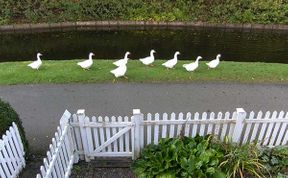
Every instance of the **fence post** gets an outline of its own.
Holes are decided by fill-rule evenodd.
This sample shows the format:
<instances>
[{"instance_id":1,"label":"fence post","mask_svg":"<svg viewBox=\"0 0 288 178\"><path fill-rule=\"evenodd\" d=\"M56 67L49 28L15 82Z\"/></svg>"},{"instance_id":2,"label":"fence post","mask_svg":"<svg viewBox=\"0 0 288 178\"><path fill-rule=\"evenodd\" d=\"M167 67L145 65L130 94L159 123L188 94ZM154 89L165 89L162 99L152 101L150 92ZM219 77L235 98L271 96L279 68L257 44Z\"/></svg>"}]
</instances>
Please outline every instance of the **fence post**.
<instances>
[{"instance_id":1,"label":"fence post","mask_svg":"<svg viewBox=\"0 0 288 178\"><path fill-rule=\"evenodd\" d=\"M242 108L237 108L236 111L237 112L236 119L236 123L233 134L232 139L233 142L238 143L239 143L241 136L244 125L244 121L246 117L246 113L244 109Z\"/></svg>"},{"instance_id":2,"label":"fence post","mask_svg":"<svg viewBox=\"0 0 288 178\"><path fill-rule=\"evenodd\" d=\"M78 163L79 159L79 155L77 151L76 140L75 142L73 135L72 137L73 132L72 127L69 125L71 121L71 113L67 110L66 109L60 120L60 127L62 131L64 130L65 126L69 126L67 133L68 140L65 139L67 146L70 152L71 151L73 153L74 157L74 163Z\"/></svg>"},{"instance_id":3,"label":"fence post","mask_svg":"<svg viewBox=\"0 0 288 178\"><path fill-rule=\"evenodd\" d=\"M134 148L132 154L132 159L134 160L138 158L140 154L140 149L141 149L140 145L141 141L141 124L143 121L143 115L140 110L141 109L133 109L133 115L131 120L134 127Z\"/></svg>"},{"instance_id":4,"label":"fence post","mask_svg":"<svg viewBox=\"0 0 288 178\"><path fill-rule=\"evenodd\" d=\"M83 147L85 160L86 162L90 162L89 154L87 137L85 129L85 110L83 109L79 109L77 112L78 122L79 120L80 131Z\"/></svg>"}]
</instances>

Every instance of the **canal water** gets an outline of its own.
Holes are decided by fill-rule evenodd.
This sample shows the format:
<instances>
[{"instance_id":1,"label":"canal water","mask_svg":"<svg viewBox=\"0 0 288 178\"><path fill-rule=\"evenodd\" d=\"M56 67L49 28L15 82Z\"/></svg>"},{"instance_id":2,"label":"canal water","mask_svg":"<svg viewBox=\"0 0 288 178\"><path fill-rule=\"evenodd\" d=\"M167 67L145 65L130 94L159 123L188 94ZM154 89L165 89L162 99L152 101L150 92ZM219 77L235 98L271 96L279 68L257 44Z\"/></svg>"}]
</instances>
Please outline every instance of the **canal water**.
<instances>
[{"instance_id":1,"label":"canal water","mask_svg":"<svg viewBox=\"0 0 288 178\"><path fill-rule=\"evenodd\" d=\"M104 59L113 59L122 58L125 52L130 50L131 54L130 58L135 59L147 56L151 48L156 50L156 59L170 59L177 50L181 52L180 59L193 60L200 54L204 59L209 60L213 59L218 53L222 54L222 60L229 61L240 61L282 63L288 63L288 32L256 31L249 31L214 29L157 29L136 30L96 30L48 32L36 33L0 34L0 62L9 61L14 61L35 60L37 51L43 54L43 59L59 60L80 59L87 58L90 51L95 53L95 58Z\"/></svg>"}]
</instances>

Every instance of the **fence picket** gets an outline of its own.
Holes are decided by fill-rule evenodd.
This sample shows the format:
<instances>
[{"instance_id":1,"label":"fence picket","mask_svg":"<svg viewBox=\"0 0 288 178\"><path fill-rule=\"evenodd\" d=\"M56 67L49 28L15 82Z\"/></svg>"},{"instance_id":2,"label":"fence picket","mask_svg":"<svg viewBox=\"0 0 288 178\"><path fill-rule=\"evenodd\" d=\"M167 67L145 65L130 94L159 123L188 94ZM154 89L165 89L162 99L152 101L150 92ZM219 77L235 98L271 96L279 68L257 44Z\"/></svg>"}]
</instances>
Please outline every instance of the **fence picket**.
<instances>
[{"instance_id":1,"label":"fence picket","mask_svg":"<svg viewBox=\"0 0 288 178\"><path fill-rule=\"evenodd\" d=\"M287 123L283 123L280 125L280 129L278 130L280 130L277 138L275 143L275 147L277 145L281 145L283 139L284 142L284 139L285 135L284 135L285 133L288 129L285 127L287 127ZM285 117L284 118L288 119L288 112L287 112ZM285 134L288 135L288 133ZM284 143L283 145L285 145Z\"/></svg>"},{"instance_id":2,"label":"fence picket","mask_svg":"<svg viewBox=\"0 0 288 178\"><path fill-rule=\"evenodd\" d=\"M12 137L11 143L13 148L12 147L15 157L16 157L19 169L19 172L21 168L25 167L24 153L20 147L21 141L20 144L18 140L17 137L18 137L16 131L15 133L15 129L16 125L13 125L13 127L10 127L9 132L11 133ZM21 139L20 137L19 135L19 139Z\"/></svg>"},{"instance_id":3,"label":"fence picket","mask_svg":"<svg viewBox=\"0 0 288 178\"><path fill-rule=\"evenodd\" d=\"M185 124L185 133L184 134L187 138L189 136L190 130L190 124L187 123L191 120L191 114L189 111L186 115L186 120L187 122Z\"/></svg>"},{"instance_id":4,"label":"fence picket","mask_svg":"<svg viewBox=\"0 0 288 178\"><path fill-rule=\"evenodd\" d=\"M124 152L124 136L122 135L119 139L119 150L120 152ZM118 117L118 122L122 123L123 121L121 116ZM123 127L119 127L118 129L118 133L122 128L123 130Z\"/></svg>"},{"instance_id":5,"label":"fence picket","mask_svg":"<svg viewBox=\"0 0 288 178\"><path fill-rule=\"evenodd\" d=\"M235 129L237 114L237 112L233 112L232 115L232 117L227 120L233 121L234 119L235 123L229 122L228 127L229 125L228 132L228 136L232 137L233 133Z\"/></svg>"},{"instance_id":6,"label":"fence picket","mask_svg":"<svg viewBox=\"0 0 288 178\"><path fill-rule=\"evenodd\" d=\"M217 138L220 139L220 129L221 123L217 123L217 122L213 125L215 126L214 129L214 133ZM222 121L221 120L223 115L222 112L218 112L217 117L213 118L216 120Z\"/></svg>"},{"instance_id":7,"label":"fence picket","mask_svg":"<svg viewBox=\"0 0 288 178\"><path fill-rule=\"evenodd\" d=\"M4 157L4 159L5 157L7 161L6 162L7 165L9 170L13 173L14 168L13 168L11 160L8 155L7 149L5 145L6 145L4 140L6 139L2 138L3 142L1 143L3 143L2 150ZM12 177L12 174L11 175Z\"/></svg>"},{"instance_id":8,"label":"fence picket","mask_svg":"<svg viewBox=\"0 0 288 178\"><path fill-rule=\"evenodd\" d=\"M274 146L275 140L276 142L277 135L280 136L278 134L280 130L280 128L281 122L277 122L276 121L275 126L272 133L271 134L271 138L269 143L269 147L270 147ZM277 121L277 119L283 119L284 113L282 110L279 114L279 116L274 120Z\"/></svg>"},{"instance_id":9,"label":"fence picket","mask_svg":"<svg viewBox=\"0 0 288 178\"><path fill-rule=\"evenodd\" d=\"M167 126L164 122L164 126L163 124L162 129L162 133L161 138L166 138L167 136ZM168 118L168 114L167 113L163 113L162 118L162 119L165 123L165 121L169 120L166 118Z\"/></svg>"},{"instance_id":10,"label":"fence picket","mask_svg":"<svg viewBox=\"0 0 288 178\"><path fill-rule=\"evenodd\" d=\"M265 121L263 124L262 122L261 129L261 130L258 137L258 140L261 144L261 146L264 141L264 138L266 130L267 124ZM264 118L261 119L269 119L270 117L270 113L271 112L267 111L264 117Z\"/></svg>"},{"instance_id":11,"label":"fence picket","mask_svg":"<svg viewBox=\"0 0 288 178\"><path fill-rule=\"evenodd\" d=\"M153 139L154 143L154 144L158 144L159 129L159 125L156 123L154 126L154 141ZM159 121L159 115L157 112L155 115L155 121Z\"/></svg>"},{"instance_id":12,"label":"fence picket","mask_svg":"<svg viewBox=\"0 0 288 178\"><path fill-rule=\"evenodd\" d=\"M106 140L110 139L111 137L111 128L110 127L106 127L105 131L106 129ZM108 151L108 152L112 152L112 148L110 144L108 147L107 145ZM108 123L109 121L109 117L105 116L104 121L105 119L105 123Z\"/></svg>"},{"instance_id":13,"label":"fence picket","mask_svg":"<svg viewBox=\"0 0 288 178\"><path fill-rule=\"evenodd\" d=\"M80 132L80 128L78 127L73 127L73 131L75 136L76 147L78 151L82 152L83 150L82 142ZM79 123L79 122L78 118L76 114L73 114L72 117L72 122L75 123ZM84 159L84 155L82 154L78 157L80 157L80 159Z\"/></svg>"},{"instance_id":14,"label":"fence picket","mask_svg":"<svg viewBox=\"0 0 288 178\"><path fill-rule=\"evenodd\" d=\"M243 144L244 143L248 142L249 137L249 135L251 139L251 132L253 131L252 128L252 123L246 123L246 127L243 138L241 143ZM247 120L251 120L251 122L254 118L255 113L252 111L252 113L251 111Z\"/></svg>"},{"instance_id":15,"label":"fence picket","mask_svg":"<svg viewBox=\"0 0 288 178\"><path fill-rule=\"evenodd\" d=\"M207 127L207 133L205 134L212 134L213 128L213 124L210 122ZM215 114L216 113L212 112L210 114L209 120L214 120L215 116Z\"/></svg>"},{"instance_id":16,"label":"fence picket","mask_svg":"<svg viewBox=\"0 0 288 178\"><path fill-rule=\"evenodd\" d=\"M275 123L273 122L271 122L267 124L267 129L264 135L264 140L263 145L266 145L264 146L268 145L269 141L271 137L272 130L274 126ZM271 121L276 119L277 115L277 113L275 110L272 114L271 118L270 119Z\"/></svg>"},{"instance_id":17,"label":"fence picket","mask_svg":"<svg viewBox=\"0 0 288 178\"><path fill-rule=\"evenodd\" d=\"M194 138L197 134L197 127L199 127L199 125L200 124L196 123L194 125L193 123L191 136ZM199 114L197 111L194 115L194 120L197 121L199 120Z\"/></svg>"},{"instance_id":18,"label":"fence picket","mask_svg":"<svg viewBox=\"0 0 288 178\"><path fill-rule=\"evenodd\" d=\"M20 159L22 155L19 157L17 153L16 148L14 143L18 143L14 141L18 139L12 134L14 130L13 130L11 126L9 130L10 131L6 131L6 134L9 139L8 138L7 143L9 143L10 150L12 155L9 156L12 156L15 161L14 173L15 177L19 172L22 166L21 165L21 159Z\"/></svg>"},{"instance_id":19,"label":"fence picket","mask_svg":"<svg viewBox=\"0 0 288 178\"><path fill-rule=\"evenodd\" d=\"M175 134L175 125L174 124L170 124L169 137L169 138L173 138ZM175 114L172 115L171 113L170 120L171 121L173 121L171 122L175 121Z\"/></svg>"},{"instance_id":20,"label":"fence picket","mask_svg":"<svg viewBox=\"0 0 288 178\"><path fill-rule=\"evenodd\" d=\"M254 142L256 139L258 142L258 137L256 136L258 136L260 132L259 130L261 130L258 128L261 128L260 125L261 124L256 122L254 125L250 139L250 142ZM254 118L255 121L260 120L262 118L263 112L261 111L259 111L257 115L258 116Z\"/></svg>"},{"instance_id":21,"label":"fence picket","mask_svg":"<svg viewBox=\"0 0 288 178\"><path fill-rule=\"evenodd\" d=\"M100 145L104 144L105 143L104 132L104 128L102 127L99 128L100 140ZM102 123L103 121L103 119L100 115L98 118L98 122ZM106 152L106 148L102 150L102 152Z\"/></svg>"},{"instance_id":22,"label":"fence picket","mask_svg":"<svg viewBox=\"0 0 288 178\"><path fill-rule=\"evenodd\" d=\"M55 138L52 138L52 144L55 151L55 156L57 153L57 159L59 164L58 164L60 172L61 177L63 177L65 173L64 172L65 169L64 164L62 159L63 159L60 153L60 151L58 152L56 152L57 147L57 143Z\"/></svg>"},{"instance_id":23,"label":"fence picket","mask_svg":"<svg viewBox=\"0 0 288 178\"><path fill-rule=\"evenodd\" d=\"M200 124L200 128L199 133L200 136L204 136L205 134L205 122L204 124ZM207 113L205 111L203 114L202 112L202 116L201 120L204 121L205 121L207 117Z\"/></svg>"},{"instance_id":24,"label":"fence picket","mask_svg":"<svg viewBox=\"0 0 288 178\"><path fill-rule=\"evenodd\" d=\"M152 138L151 139L152 132L151 125L148 125L147 128L147 145L150 144L151 144ZM151 113L148 113L147 116L147 121L148 123L152 120L152 116Z\"/></svg>"},{"instance_id":25,"label":"fence picket","mask_svg":"<svg viewBox=\"0 0 288 178\"><path fill-rule=\"evenodd\" d=\"M113 147L113 152L118 152L118 139L116 139L113 143L112 141ZM117 132L115 127L113 127L112 130L112 135L115 135ZM115 122L114 123L116 122L116 117L114 116L111 117L111 122Z\"/></svg>"},{"instance_id":26,"label":"fence picket","mask_svg":"<svg viewBox=\"0 0 288 178\"><path fill-rule=\"evenodd\" d=\"M125 150L126 152L130 152L131 148L130 147L130 137L132 140L131 131L130 131L126 133L125 134ZM129 117L125 116L124 119L125 122L129 122Z\"/></svg>"},{"instance_id":27,"label":"fence picket","mask_svg":"<svg viewBox=\"0 0 288 178\"><path fill-rule=\"evenodd\" d=\"M63 146L61 148L62 153L64 158L65 166L66 168L68 166L69 158L69 156L66 149L67 147L65 144L65 135L63 138L63 143L62 141ZM57 128L58 132L58 138L60 142L60 136L62 135L62 131L61 131L60 127Z\"/></svg>"},{"instance_id":28,"label":"fence picket","mask_svg":"<svg viewBox=\"0 0 288 178\"><path fill-rule=\"evenodd\" d=\"M2 163L3 169L4 171L7 176L7 177L11 177L12 175L10 173L9 168L7 162L9 162L9 159L4 155L2 155L1 151L0 153L0 159L3 164ZM3 141L4 140L0 140L0 152L2 149L4 153L4 148L5 150L4 145L5 145Z\"/></svg>"},{"instance_id":29,"label":"fence picket","mask_svg":"<svg viewBox=\"0 0 288 178\"><path fill-rule=\"evenodd\" d=\"M144 137L145 139L144 134L144 130L143 119L144 115L143 117L141 116L142 119L140 123L140 136L139 134L140 138L140 148L144 148Z\"/></svg>"},{"instance_id":30,"label":"fence picket","mask_svg":"<svg viewBox=\"0 0 288 178\"><path fill-rule=\"evenodd\" d=\"M43 177L45 177L46 173L44 166L41 166L40 169L42 176Z\"/></svg>"},{"instance_id":31,"label":"fence picket","mask_svg":"<svg viewBox=\"0 0 288 178\"><path fill-rule=\"evenodd\" d=\"M4 142L5 146L4 146L6 150L7 154L7 157L5 157L10 159L9 163L10 162L12 166L11 165L10 169L12 173L12 176L14 176L15 171L12 170L14 170L18 167L17 166L16 160L12 153L11 148L9 144L9 140L11 139L11 135L10 135L9 131L6 131L6 136L5 134L2 138Z\"/></svg>"},{"instance_id":32,"label":"fence picket","mask_svg":"<svg viewBox=\"0 0 288 178\"><path fill-rule=\"evenodd\" d=\"M50 164L52 160L51 152L49 151L47 151L47 156L49 163ZM54 166L52 170L52 176L54 177L58 177L57 173L56 172L56 167Z\"/></svg>"},{"instance_id":33,"label":"fence picket","mask_svg":"<svg viewBox=\"0 0 288 178\"><path fill-rule=\"evenodd\" d=\"M176 133L177 137L180 136L183 126L183 124L178 124L177 127L177 135ZM183 121L183 113L181 113L183 112L179 113L178 117L178 121ZM175 113L172 113L171 116L172 118L172 114L174 118L175 117Z\"/></svg>"},{"instance_id":34,"label":"fence picket","mask_svg":"<svg viewBox=\"0 0 288 178\"><path fill-rule=\"evenodd\" d=\"M284 132L283 137L282 145L287 145L288 143L288 126L287 121L286 123L284 123L282 127L284 126L284 130L287 132ZM286 116L285 118L288 119L288 113L287 111ZM285 127L284 125L285 124Z\"/></svg>"},{"instance_id":35,"label":"fence picket","mask_svg":"<svg viewBox=\"0 0 288 178\"><path fill-rule=\"evenodd\" d=\"M63 152L63 147L59 147L59 156L61 162L63 173L62 171L63 175L65 175L65 168L67 167L65 159ZM55 148L56 148L58 147L57 144L58 143L60 142L59 136L57 132L55 134L55 144L56 142L55 146L56 144Z\"/></svg>"},{"instance_id":36,"label":"fence picket","mask_svg":"<svg viewBox=\"0 0 288 178\"><path fill-rule=\"evenodd\" d=\"M86 139L87 143L86 141L88 152L87 155L89 155L90 157L90 155L94 150L94 146L93 142L92 131L91 127L85 127L83 130L84 133L85 131ZM90 121L89 117L85 116L84 119L85 126L86 124L89 125ZM67 163L68 165L68 162Z\"/></svg>"},{"instance_id":37,"label":"fence picket","mask_svg":"<svg viewBox=\"0 0 288 178\"><path fill-rule=\"evenodd\" d=\"M95 145L95 149L96 149L100 146L99 141L100 143L99 139L99 135L98 132L99 128L95 127L97 128L93 128L94 140ZM94 115L92 118L92 122L95 123L97 122L96 118Z\"/></svg>"},{"instance_id":38,"label":"fence picket","mask_svg":"<svg viewBox=\"0 0 288 178\"><path fill-rule=\"evenodd\" d=\"M223 140L225 140L223 139L227 136L228 128L227 130L228 126L228 123L227 122L222 124L222 128L220 132L220 139ZM230 113L229 112L225 112L223 119L223 120L227 120L228 122L230 115Z\"/></svg>"}]
</instances>

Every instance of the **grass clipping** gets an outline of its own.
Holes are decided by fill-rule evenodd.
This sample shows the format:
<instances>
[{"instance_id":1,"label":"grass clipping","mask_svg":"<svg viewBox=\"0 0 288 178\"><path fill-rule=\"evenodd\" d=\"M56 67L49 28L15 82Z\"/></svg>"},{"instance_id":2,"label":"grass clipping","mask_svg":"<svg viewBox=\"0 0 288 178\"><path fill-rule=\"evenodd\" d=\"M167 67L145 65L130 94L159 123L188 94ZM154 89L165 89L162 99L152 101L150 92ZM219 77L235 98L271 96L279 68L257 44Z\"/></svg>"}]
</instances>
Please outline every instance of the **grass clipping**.
<instances>
[{"instance_id":1,"label":"grass clipping","mask_svg":"<svg viewBox=\"0 0 288 178\"><path fill-rule=\"evenodd\" d=\"M161 65L165 60L156 60L153 67L144 65L137 60L129 60L127 67L127 71L126 75L129 79L119 78L114 81L119 82L180 82L203 81L229 81L245 83L288 83L288 64L266 63L231 62L221 61L219 66L215 69L208 69L205 63L207 61L200 61L199 67L193 72L187 72L182 66L183 64L193 62L191 61L179 61L174 69L167 69ZM93 65L90 70L84 70L75 64L81 60L57 60L43 61L43 63L39 70L33 70L26 65L31 62L6 62L0 63L0 84L3 85L26 84L39 84L74 83L102 83L113 82L115 78L110 72L110 70L117 68L111 63L116 60L100 60L95 59Z\"/></svg>"}]
</instances>

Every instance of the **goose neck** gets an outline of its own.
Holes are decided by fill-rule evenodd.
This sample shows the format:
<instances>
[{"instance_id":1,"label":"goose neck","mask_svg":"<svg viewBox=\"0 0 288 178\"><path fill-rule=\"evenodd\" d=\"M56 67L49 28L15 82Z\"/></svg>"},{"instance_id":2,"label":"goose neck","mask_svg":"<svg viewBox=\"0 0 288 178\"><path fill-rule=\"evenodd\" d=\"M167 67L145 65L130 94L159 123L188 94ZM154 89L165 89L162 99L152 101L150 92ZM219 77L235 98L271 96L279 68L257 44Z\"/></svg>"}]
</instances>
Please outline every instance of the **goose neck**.
<instances>
[{"instance_id":1,"label":"goose neck","mask_svg":"<svg viewBox=\"0 0 288 178\"><path fill-rule=\"evenodd\" d=\"M130 54L126 53L124 57L125 60L128 60L128 55Z\"/></svg>"},{"instance_id":2,"label":"goose neck","mask_svg":"<svg viewBox=\"0 0 288 178\"><path fill-rule=\"evenodd\" d=\"M41 61L40 55L37 55L37 60L40 61Z\"/></svg>"},{"instance_id":3,"label":"goose neck","mask_svg":"<svg viewBox=\"0 0 288 178\"><path fill-rule=\"evenodd\" d=\"M179 54L174 54L174 60L177 60L177 55Z\"/></svg>"}]
</instances>

